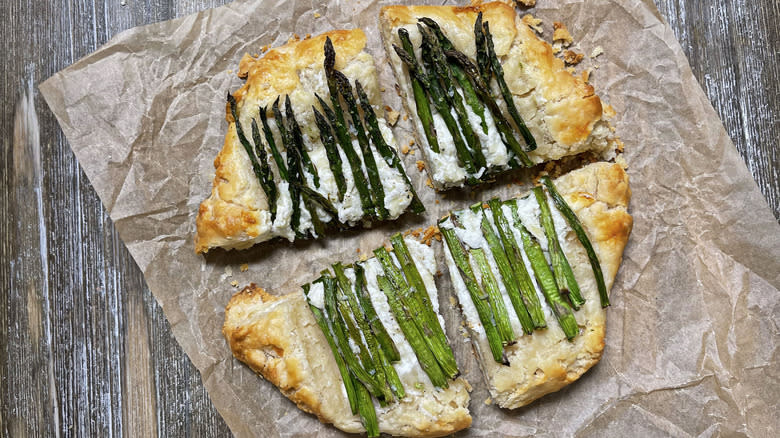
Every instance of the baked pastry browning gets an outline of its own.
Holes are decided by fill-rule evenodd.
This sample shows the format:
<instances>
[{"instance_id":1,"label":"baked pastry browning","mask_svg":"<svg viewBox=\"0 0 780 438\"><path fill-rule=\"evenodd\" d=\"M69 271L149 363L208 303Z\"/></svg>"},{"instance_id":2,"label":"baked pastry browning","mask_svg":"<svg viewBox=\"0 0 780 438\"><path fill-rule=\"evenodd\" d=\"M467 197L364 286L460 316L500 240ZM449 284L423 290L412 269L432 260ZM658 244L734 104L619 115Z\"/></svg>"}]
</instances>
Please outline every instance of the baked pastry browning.
<instances>
[{"instance_id":1,"label":"baked pastry browning","mask_svg":"<svg viewBox=\"0 0 780 438\"><path fill-rule=\"evenodd\" d=\"M440 190L475 183L474 179L486 180L492 175L508 168L554 160L584 152L608 155L618 144L608 122L603 119L602 103L592 87L567 71L562 60L556 58L550 45L539 38L516 14L513 8L499 1L470 6L389 6L382 9L379 20L386 51L402 93L404 105L414 121L417 143L423 150L429 175L435 187ZM529 160L526 164L500 131L500 120L493 111L484 110L484 121L466 104L472 132L477 134L486 166L471 171L458 150L442 114L431 104L433 127L440 143L432 146L425 132L427 125L420 117L413 87L413 75L394 47L404 45L398 31L407 32L419 58L424 39L422 34L431 22L435 23L457 52L462 52L482 73L482 62L475 37L475 24L481 12L482 23L488 23L495 54L499 61L507 90L503 89L496 73L491 81L489 93L497 103L504 118L514 127L515 139L523 145ZM502 98L506 90L517 110L517 119ZM533 138L536 148L523 133L520 124L524 124ZM468 101L469 93L461 86L457 86L458 94ZM450 55L448 60L453 66L459 63ZM462 131L463 138L468 140L467 131ZM488 128L486 134L482 128L483 123ZM475 153L475 162L480 157Z\"/></svg>"},{"instance_id":2,"label":"baked pastry browning","mask_svg":"<svg viewBox=\"0 0 780 438\"><path fill-rule=\"evenodd\" d=\"M449 246L445 245L447 264L492 400L501 407L513 409L526 405L544 395L558 390L577 379L600 359L604 345L607 299L600 296L595 272L590 263L585 249L572 229L550 200L550 209L557 239L570 266L584 302L575 300L571 285L564 282L555 305L542 284L544 280L531 261L532 253L526 248L521 262L532 278L531 290L543 311L546 324L531 324L530 329L514 309L507 288L501 288L499 301L506 309L514 336L503 344L491 344L491 338L501 334L490 321L483 318L472 299ZM598 258L607 290L612 287L632 226L632 219L627 210L630 194L627 175L620 165L597 162L556 179L554 185L581 223ZM511 234L520 242L526 229L541 249L538 254L546 265L549 259L554 266L553 249L540 219L541 207L533 194L516 201L518 222L513 222ZM479 227L482 207L477 211L466 211L455 214L460 222L454 226L451 218L439 225L443 232L452 229L467 247L490 253L490 246ZM487 257L498 282L504 277L494 257ZM497 206L511 218L511 202ZM553 279L553 269L548 271L548 278ZM484 285L484 273L477 281ZM559 290L552 279L552 291Z\"/></svg>"},{"instance_id":3,"label":"baked pastry browning","mask_svg":"<svg viewBox=\"0 0 780 438\"><path fill-rule=\"evenodd\" d=\"M373 59L364 49L366 40L362 30L336 30L272 49L260 58L244 55L237 74L247 82L228 98L227 111L228 128L223 147L214 161L216 171L211 196L200 205L197 219L196 252L206 252L211 248L242 249L276 237L293 239L319 236L327 226L345 228L367 221L395 219L409 207L416 212L424 211L397 156L395 139L385 121Z\"/></svg>"},{"instance_id":4,"label":"baked pastry browning","mask_svg":"<svg viewBox=\"0 0 780 438\"><path fill-rule=\"evenodd\" d=\"M316 415L323 423L330 423L344 431L354 433L365 431L361 417L353 414L338 362L321 327L309 306L319 309L326 308L327 286L316 281L304 286L309 302L302 292L297 292L282 296L274 296L253 285L234 295L227 307L223 332L235 356L277 387L302 410ZM470 386L461 378L448 379L443 386L435 387L419 363L414 349L397 322L377 284L384 272L381 263L373 258L359 264L365 269L365 289L376 313L373 329L376 321L386 330L397 349L398 357L392 364L402 384L404 395L380 404L374 400L379 432L402 436L443 436L467 427L472 423L468 408ZM433 276L436 269L432 249L422 244L408 240L407 244L433 302L438 302ZM333 271L354 283L356 276L356 269L337 264ZM350 340L353 349L358 347Z\"/></svg>"}]
</instances>

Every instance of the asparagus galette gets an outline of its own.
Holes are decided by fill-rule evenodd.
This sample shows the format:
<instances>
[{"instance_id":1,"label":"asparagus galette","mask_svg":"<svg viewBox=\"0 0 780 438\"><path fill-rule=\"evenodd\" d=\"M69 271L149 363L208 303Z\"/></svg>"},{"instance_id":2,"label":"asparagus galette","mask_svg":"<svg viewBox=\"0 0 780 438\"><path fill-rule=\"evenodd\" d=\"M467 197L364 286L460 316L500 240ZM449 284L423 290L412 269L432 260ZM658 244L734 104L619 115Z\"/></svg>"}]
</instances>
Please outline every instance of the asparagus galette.
<instances>
[{"instance_id":1,"label":"asparagus galette","mask_svg":"<svg viewBox=\"0 0 780 438\"><path fill-rule=\"evenodd\" d=\"M566 71L563 61L554 57L551 46L537 37L531 29L518 18L513 8L504 3L494 2L464 7L448 6L387 6L380 12L380 25L388 57L395 73L407 112L412 116L417 142L424 154L429 177L437 189L479 184L510 168L529 167L542 162L586 152L602 155L614 151L619 144L603 114L602 103L590 85Z\"/></svg>"},{"instance_id":2,"label":"asparagus galette","mask_svg":"<svg viewBox=\"0 0 780 438\"><path fill-rule=\"evenodd\" d=\"M368 435L439 436L470 426L468 384L462 377L439 311L439 295L456 296L493 400L501 407L518 408L577 379L598 361L603 350L608 292L614 280L633 222L626 210L630 195L627 176L618 164L600 163L590 165L552 181L547 178L526 197L504 201L495 199L446 216L439 223L442 245L432 238L425 244L399 234L390 237L391 248L378 247L371 259L346 265L337 263L297 291L277 298L252 285L234 296L227 307L223 331L235 356L275 385L300 408L347 432L368 431ZM443 251L453 288L439 291L435 281L437 251Z\"/></svg>"},{"instance_id":3,"label":"asparagus galette","mask_svg":"<svg viewBox=\"0 0 780 438\"><path fill-rule=\"evenodd\" d=\"M201 204L197 219L196 252L205 252L214 247L242 249L278 236L290 239L321 236L327 226L343 228L363 222L395 219L408 208L417 213L424 211L397 154L395 140L385 120L372 57L364 51L365 35L360 29L346 31L332 31L310 39L290 43L271 50L259 59L246 55L240 62L239 76L246 79L244 86L227 98L228 129L223 148L214 162L216 172L211 196Z\"/></svg>"}]
</instances>

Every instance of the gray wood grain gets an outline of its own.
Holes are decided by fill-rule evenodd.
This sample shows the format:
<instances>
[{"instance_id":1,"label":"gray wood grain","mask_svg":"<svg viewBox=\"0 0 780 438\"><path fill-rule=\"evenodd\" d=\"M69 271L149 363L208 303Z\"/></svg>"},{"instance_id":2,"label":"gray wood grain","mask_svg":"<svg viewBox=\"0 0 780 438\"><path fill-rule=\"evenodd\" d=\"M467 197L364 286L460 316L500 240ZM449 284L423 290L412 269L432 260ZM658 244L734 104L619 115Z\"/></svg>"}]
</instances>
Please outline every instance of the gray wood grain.
<instances>
[{"instance_id":1,"label":"gray wood grain","mask_svg":"<svg viewBox=\"0 0 780 438\"><path fill-rule=\"evenodd\" d=\"M210 402L199 375L172 336L169 325L68 146L54 118L34 88L40 82L103 44L122 29L185 15L222 4L225 0L128 0L124 6L117 0L103 3L84 0L41 2L5 0L0 7L0 59L2 63L0 94L4 103L0 112L0 279L4 292L0 298L0 428L4 436L229 436L230 432ZM654 0L679 39L695 72L776 216L780 216L780 186L778 175L780 96L780 69L778 65L780 4L775 0L716 2L705 0Z\"/></svg>"}]
</instances>

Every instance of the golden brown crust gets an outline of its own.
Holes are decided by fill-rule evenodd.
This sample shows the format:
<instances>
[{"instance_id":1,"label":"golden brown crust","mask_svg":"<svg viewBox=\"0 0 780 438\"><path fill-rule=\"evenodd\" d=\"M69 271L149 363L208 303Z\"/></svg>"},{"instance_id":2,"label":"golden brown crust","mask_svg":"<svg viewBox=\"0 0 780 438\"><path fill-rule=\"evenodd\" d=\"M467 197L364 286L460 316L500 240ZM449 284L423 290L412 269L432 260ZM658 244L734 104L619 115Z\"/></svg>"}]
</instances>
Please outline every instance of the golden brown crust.
<instances>
[{"instance_id":1,"label":"golden brown crust","mask_svg":"<svg viewBox=\"0 0 780 438\"><path fill-rule=\"evenodd\" d=\"M302 410L317 415L321 422L332 423L341 430L354 433L364 430L358 417L351 414L337 366L327 342L318 326L301 292L276 297L255 286L251 285L234 295L227 307L223 332L235 356L277 387ZM413 397L409 396L402 401L379 409L378 415L380 431L394 435L428 437L443 436L470 426L471 418L468 412L468 383L462 379L456 379L447 390L425 392L424 396Z\"/></svg>"},{"instance_id":2,"label":"golden brown crust","mask_svg":"<svg viewBox=\"0 0 780 438\"><path fill-rule=\"evenodd\" d=\"M380 26L388 55L400 87L407 112L417 118L410 85L403 65L392 49L392 44L399 44L396 28L412 25L421 17L429 17L438 22L455 47L473 59L475 55L473 28L477 13L483 12L483 21L489 22L497 54L502 61L506 81L515 98L515 104L537 142L538 148L528 155L535 163L553 160L587 151L599 153L614 149L614 137L607 122L603 120L602 103L590 85L567 71L563 61L555 57L551 45L536 36L532 29L516 16L515 9L499 1L463 7L447 6L387 6L380 11ZM422 145L427 145L420 133L416 131L416 141ZM443 183L433 178L436 188L443 188ZM413 39L416 31L410 28ZM421 128L415 123L415 131Z\"/></svg>"},{"instance_id":3,"label":"golden brown crust","mask_svg":"<svg viewBox=\"0 0 780 438\"><path fill-rule=\"evenodd\" d=\"M322 90L312 89L312 83L302 83L303 74L309 80L323 70L323 48L326 37L331 37L336 53L336 68L342 70L351 79L360 79L379 115L383 114L377 89L373 60L364 50L366 38L361 29L330 31L312 38L294 42L270 50L260 59L246 54L240 62L238 76L246 79L245 84L233 94L237 102L237 108L245 127L257 116L260 106L269 106L279 96L290 95L299 122L305 134L311 135L314 123L311 107L314 103L314 91L327 96ZM266 196L251 170L249 159L238 140L233 119L227 106L228 129L223 147L214 162L215 174L211 196L201 204L196 222L195 251L203 254L211 248L242 249L280 235L289 238L293 234L274 229Z\"/></svg>"},{"instance_id":4,"label":"golden brown crust","mask_svg":"<svg viewBox=\"0 0 780 438\"><path fill-rule=\"evenodd\" d=\"M526 405L544 395L558 390L577 379L599 361L604 347L606 310L601 308L595 281L586 253L574 236L570 234L562 244L587 302L575 314L580 327L580 334L569 343L554 320L548 315L548 329L520 338L516 344L506 349L510 366L499 365L488 355L482 355L481 365L494 400L499 406L512 409ZM589 165L559 178L555 181L556 188L565 198L582 223L592 242L600 261L607 287L611 288L622 258L622 254L632 227L632 219L626 210L631 196L627 175L621 166L604 162ZM486 338L476 339L478 351L489 351Z\"/></svg>"}]
</instances>

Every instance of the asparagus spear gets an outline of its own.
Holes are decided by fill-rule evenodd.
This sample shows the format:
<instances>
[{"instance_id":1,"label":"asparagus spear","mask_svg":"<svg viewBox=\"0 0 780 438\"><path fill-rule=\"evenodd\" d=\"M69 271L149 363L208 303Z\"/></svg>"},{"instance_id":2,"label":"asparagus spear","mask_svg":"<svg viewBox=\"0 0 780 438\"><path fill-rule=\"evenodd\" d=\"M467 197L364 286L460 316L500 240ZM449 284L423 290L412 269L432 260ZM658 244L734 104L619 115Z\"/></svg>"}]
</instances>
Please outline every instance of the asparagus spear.
<instances>
[{"instance_id":1,"label":"asparagus spear","mask_svg":"<svg viewBox=\"0 0 780 438\"><path fill-rule=\"evenodd\" d=\"M423 62L426 62L426 53L431 57L428 61L429 65L433 67L433 71L446 94L448 99L458 118L458 123L471 153L477 168L484 168L486 164L484 155L482 151L482 146L478 136L474 132L463 102L463 98L457 91L451 70L438 39L428 27L418 24L418 27L423 37L422 48Z\"/></svg>"},{"instance_id":2,"label":"asparagus spear","mask_svg":"<svg viewBox=\"0 0 780 438\"><path fill-rule=\"evenodd\" d=\"M427 90L438 112L451 134L458 158L460 162L469 174L477 173L474 165L473 160L465 144L458 128L456 120L452 116L449 105L444 92L435 78L429 78L427 74L418 63L413 51L411 54L402 49L397 46L393 46L396 52L409 69L410 73L415 75L419 78L421 83L428 86ZM477 184L476 178L471 178L468 182L471 184ZM430 57L423 57L424 61Z\"/></svg>"},{"instance_id":3,"label":"asparagus spear","mask_svg":"<svg viewBox=\"0 0 780 438\"><path fill-rule=\"evenodd\" d=\"M298 157L294 150L291 136L286 127L284 118L279 106L280 99L278 96L272 105L272 110L282 141L282 143L286 150L286 154L288 171L289 192L292 204L292 209L290 222L290 226L297 238L304 237L304 234L299 231L301 213L300 206L301 197L298 182L298 178L301 177L299 170L300 165L297 159Z\"/></svg>"},{"instance_id":4,"label":"asparagus spear","mask_svg":"<svg viewBox=\"0 0 780 438\"><path fill-rule=\"evenodd\" d=\"M395 289L400 291L399 300L406 310L412 317L414 323L422 334L424 341L436 360L441 370L448 377L453 378L459 374L453 353L439 324L438 318L432 310L428 313L427 309L431 304L426 292L426 300L421 297L421 291L409 285L400 270L395 266L389 253L384 247L376 248L374 253L382 266L387 277Z\"/></svg>"},{"instance_id":5,"label":"asparagus spear","mask_svg":"<svg viewBox=\"0 0 780 438\"><path fill-rule=\"evenodd\" d=\"M337 186L339 202L343 202L344 196L347 189L346 182L343 172L342 160L337 148L331 128L324 116L313 106L312 107L317 125L320 133L320 138L325 149L331 171L332 171Z\"/></svg>"},{"instance_id":6,"label":"asparagus spear","mask_svg":"<svg viewBox=\"0 0 780 438\"><path fill-rule=\"evenodd\" d=\"M376 336L379 343L385 355L389 360L394 361L400 360L400 355L395 344L377 315L366 288L365 270L360 263L354 265L354 270L356 279L355 284L355 291L366 318L371 326L372 330Z\"/></svg>"},{"instance_id":7,"label":"asparagus spear","mask_svg":"<svg viewBox=\"0 0 780 438\"><path fill-rule=\"evenodd\" d=\"M484 113L484 107L477 96L475 91L462 68L456 63L450 63L450 69L453 75L461 87L466 101L472 109L472 111L480 117L482 130L487 136L488 132L488 128ZM449 50L454 50L453 44L444 34L437 22L427 17L424 17L419 20L431 29L435 34L442 48L445 52Z\"/></svg>"},{"instance_id":8,"label":"asparagus spear","mask_svg":"<svg viewBox=\"0 0 780 438\"><path fill-rule=\"evenodd\" d=\"M577 310L585 301L582 297L577 282L570 265L562 249L556 233L554 224L544 191L540 185L531 189L539 205L541 211L540 220L548 241L548 250L550 255L556 282L561 293L568 296L575 310Z\"/></svg>"},{"instance_id":9,"label":"asparagus spear","mask_svg":"<svg viewBox=\"0 0 780 438\"><path fill-rule=\"evenodd\" d=\"M312 312L318 325L321 329L330 347L336 361L346 392L352 414L357 414L357 401L355 392L354 383L344 360L340 353L336 344L333 338L332 329L323 314L322 310L311 303L308 296L310 288L310 285L307 284L302 287L307 298L308 305Z\"/></svg>"},{"instance_id":10,"label":"asparagus spear","mask_svg":"<svg viewBox=\"0 0 780 438\"><path fill-rule=\"evenodd\" d=\"M568 303L561 295L556 284L555 278L548 264L540 245L534 236L530 234L519 218L516 201L507 202L513 214L514 225L520 232L525 252L528 257L540 288L548 303L551 307L566 337L570 340L576 336L579 330L577 323L572 310Z\"/></svg>"},{"instance_id":11,"label":"asparagus spear","mask_svg":"<svg viewBox=\"0 0 780 438\"><path fill-rule=\"evenodd\" d=\"M375 213L367 181L362 169L362 162L354 149L341 112L340 106L333 107L336 109L331 109L328 105L319 95L315 94L325 115L336 134L339 143L347 158L353 177L354 183L359 195L364 216L368 218L375 218ZM337 96L335 99L336 105L340 105Z\"/></svg>"},{"instance_id":12,"label":"asparagus spear","mask_svg":"<svg viewBox=\"0 0 780 438\"><path fill-rule=\"evenodd\" d=\"M294 229L297 237L304 237L305 235L299 231L300 223L300 201L309 212L315 237L324 234L324 227L318 215L310 195L314 191L309 189L306 185L302 163L304 159L301 154L302 145L298 145L295 132L297 127L297 122L293 124L294 117L290 118L289 105L288 108L288 116L285 120L281 118L284 129L282 136L283 142L287 151L288 166L290 171L289 189L293 202L293 210L291 220L291 226L295 223ZM296 219L296 203L298 208Z\"/></svg>"},{"instance_id":13,"label":"asparagus spear","mask_svg":"<svg viewBox=\"0 0 780 438\"><path fill-rule=\"evenodd\" d=\"M275 220L276 206L278 198L278 192L270 166L268 162L268 156L265 149L256 120L252 119L251 125L253 141L255 145L255 151L259 161L261 170L266 186L269 200L269 208L272 214L272 221Z\"/></svg>"},{"instance_id":14,"label":"asparagus spear","mask_svg":"<svg viewBox=\"0 0 780 438\"><path fill-rule=\"evenodd\" d=\"M411 287L412 299L416 308L421 310L423 321L421 328L427 337L430 332L432 349L442 369L448 377L453 378L457 376L459 372L454 355L435 311L425 284L401 234L397 233L390 238L394 252L402 268L408 282ZM380 259L386 274L389 268L393 276L401 275L384 248L376 250L383 253Z\"/></svg>"},{"instance_id":15,"label":"asparagus spear","mask_svg":"<svg viewBox=\"0 0 780 438\"><path fill-rule=\"evenodd\" d=\"M514 342L515 338L503 300L502 296L486 256L482 248L471 248L469 253L476 263L481 275L483 289L487 292L488 300L496 323L496 327L501 338L503 346Z\"/></svg>"},{"instance_id":16,"label":"asparagus spear","mask_svg":"<svg viewBox=\"0 0 780 438\"><path fill-rule=\"evenodd\" d=\"M234 97L228 91L227 98L230 108L231 114L234 120L237 135L250 160L253 171L267 198L273 222L275 220L276 210L276 188L272 178L269 185L268 178L271 170L267 168L267 163L264 156L261 158L265 167L259 163L254 151L246 136L243 131L241 123L237 115L237 103ZM257 142L257 137L255 140L258 151L262 150L262 145ZM256 126L253 120L253 127Z\"/></svg>"},{"instance_id":17,"label":"asparagus spear","mask_svg":"<svg viewBox=\"0 0 780 438\"><path fill-rule=\"evenodd\" d=\"M522 299L520 288L520 281L516 276L512 265L506 254L512 249L506 245L506 251L491 225L481 204L480 204L471 209L476 213L482 215L481 226L481 230L496 263L504 285L523 329L526 334L531 334L534 328L534 324Z\"/></svg>"},{"instance_id":18,"label":"asparagus spear","mask_svg":"<svg viewBox=\"0 0 780 438\"><path fill-rule=\"evenodd\" d=\"M267 107L260 107L259 112L263 128L263 132L270 149L273 157L278 169L281 179L288 182L288 171L283 158L276 145L274 137L267 120Z\"/></svg>"},{"instance_id":19,"label":"asparagus spear","mask_svg":"<svg viewBox=\"0 0 780 438\"><path fill-rule=\"evenodd\" d=\"M286 116L292 136L293 144L301 159L301 163L305 166L307 171L312 175L313 182L315 187L319 189L319 178L317 170L308 154L306 147L303 140L303 136L299 125L295 117L294 111L288 94L285 97L285 108Z\"/></svg>"},{"instance_id":20,"label":"asparagus spear","mask_svg":"<svg viewBox=\"0 0 780 438\"><path fill-rule=\"evenodd\" d=\"M336 297L336 285L335 280L327 274L323 276L325 312L331 326L333 328L337 343L344 359L350 371L355 378L364 384L371 394L378 398L383 397L383 392L373 377L360 363L357 357L350 347L347 335L347 327L345 321L339 312ZM358 400L358 409L360 412L360 400Z\"/></svg>"},{"instance_id":21,"label":"asparagus spear","mask_svg":"<svg viewBox=\"0 0 780 438\"><path fill-rule=\"evenodd\" d=\"M491 211L508 259L524 303L524 307L527 311L535 328L542 328L546 327L546 323L544 313L533 283L524 263L521 249L516 240L509 222L503 212L501 201L495 198L488 202Z\"/></svg>"},{"instance_id":22,"label":"asparagus spear","mask_svg":"<svg viewBox=\"0 0 780 438\"><path fill-rule=\"evenodd\" d=\"M453 228L447 228L442 225L446 218L439 222L439 230L444 238L450 253L470 294L473 303L477 311L487 337L491 352L495 361L504 364L509 364L503 353L503 348L502 341L495 324L487 296L480 287L477 281L470 264L468 254L462 245ZM457 275L454 271L451 275Z\"/></svg>"},{"instance_id":23,"label":"asparagus spear","mask_svg":"<svg viewBox=\"0 0 780 438\"><path fill-rule=\"evenodd\" d=\"M610 305L603 274L599 260L591 243L581 223L564 199L557 190L551 180L548 176L543 176L541 180L544 184L558 209L566 219L568 224L574 231L586 251L596 279L602 307L606 307Z\"/></svg>"},{"instance_id":24,"label":"asparagus spear","mask_svg":"<svg viewBox=\"0 0 780 438\"><path fill-rule=\"evenodd\" d=\"M334 74L335 68L335 50L329 37L327 37L324 46L324 67L331 100L333 117L328 114L329 107L317 96L323 109L330 120L342 148L347 156L360 197L364 215L369 218L376 218L377 216L368 186L368 183L362 169L363 163L358 156L353 147L341 106L338 83Z\"/></svg>"},{"instance_id":25,"label":"asparagus spear","mask_svg":"<svg viewBox=\"0 0 780 438\"><path fill-rule=\"evenodd\" d=\"M358 402L358 412L361 418L361 421L366 430L368 437L380 437L378 422L375 409L369 392L366 386L359 382L356 382L356 395Z\"/></svg>"},{"instance_id":26,"label":"asparagus spear","mask_svg":"<svg viewBox=\"0 0 780 438\"><path fill-rule=\"evenodd\" d=\"M385 389L384 394L385 400L389 401L393 398L387 383L392 380L394 383L400 381L393 367L387 361L388 368L386 369L380 358L380 349L379 344L361 307L353 291L351 283L345 274L344 267L341 263L337 263L332 266L342 293L338 295L345 298L351 309L352 314L365 341L372 359L375 372L375 376L379 384ZM387 374L392 372L392 377Z\"/></svg>"},{"instance_id":27,"label":"asparagus spear","mask_svg":"<svg viewBox=\"0 0 780 438\"><path fill-rule=\"evenodd\" d=\"M384 187L382 183L373 153L371 149L362 123L357 104L352 91L352 87L348 79L340 71L334 70L330 73L335 77L338 89L348 108L362 153L363 159L374 196L373 201L380 220L388 219L389 215L384 202Z\"/></svg>"},{"instance_id":28,"label":"asparagus spear","mask_svg":"<svg viewBox=\"0 0 780 438\"><path fill-rule=\"evenodd\" d=\"M436 128L433 123L433 116L431 113L431 106L428 100L428 95L425 91L429 85L423 85L424 80L415 74L410 74L409 77L412 83L412 91L414 95L414 102L417 109L417 115L420 119L426 139L432 151L439 153L439 141L436 135ZM409 38L409 32L402 27L398 29L398 37L401 41L401 45L404 51L414 57L414 49L412 42ZM398 46L393 46L398 52Z\"/></svg>"},{"instance_id":29,"label":"asparagus spear","mask_svg":"<svg viewBox=\"0 0 780 438\"><path fill-rule=\"evenodd\" d=\"M437 387L448 387L447 379L440 367L434 355L425 343L425 338L418 328L408 310L403 304L400 298L404 291L396 289L385 276L378 276L377 279L379 287L386 296L391 310L405 337L410 344L421 366L429 377L433 385Z\"/></svg>"},{"instance_id":30,"label":"asparagus spear","mask_svg":"<svg viewBox=\"0 0 780 438\"><path fill-rule=\"evenodd\" d=\"M360 365L351 349L345 333L344 322L338 312L336 303L335 294L336 285L334 279L325 271L325 275L321 277L324 284L325 312L338 342L338 346L351 374L348 379L354 389L356 410L370 437L379 437L378 423L374 406L371 399L372 389L376 390L373 379Z\"/></svg>"},{"instance_id":31,"label":"asparagus spear","mask_svg":"<svg viewBox=\"0 0 780 438\"><path fill-rule=\"evenodd\" d=\"M462 66L468 77L472 83L477 94L490 111L503 142L515 153L515 158L519 159L522 164L527 167L532 167L533 163L528 157L525 151L514 136L514 132L506 119L497 103L490 93L489 89L489 85L485 83L477 68L465 54L455 50L445 52L447 56Z\"/></svg>"},{"instance_id":32,"label":"asparagus spear","mask_svg":"<svg viewBox=\"0 0 780 438\"><path fill-rule=\"evenodd\" d=\"M366 123L367 128L375 146L387 164L392 168L394 168L403 176L404 180L412 194L412 201L410 205L412 211L419 214L425 211L425 207L420 200L395 150L386 143L378 124L378 120L371 104L359 81L356 81L356 89Z\"/></svg>"},{"instance_id":33,"label":"asparagus spear","mask_svg":"<svg viewBox=\"0 0 780 438\"><path fill-rule=\"evenodd\" d=\"M423 130L430 148L436 153L440 152L438 141L427 94L425 90L428 86L423 84L418 76L414 74L410 74L410 78L416 105L417 113L423 127ZM404 51L414 57L413 45L410 40L407 29L399 28L398 33Z\"/></svg>"},{"instance_id":34,"label":"asparagus spear","mask_svg":"<svg viewBox=\"0 0 780 438\"><path fill-rule=\"evenodd\" d=\"M488 55L490 59L490 62L502 95L512 118L518 128L526 143L529 151L535 150L537 146L534 138L519 113L514 102L512 94L508 87L504 78L503 69L495 52L492 36L489 29L489 23L485 22L483 25Z\"/></svg>"},{"instance_id":35,"label":"asparagus spear","mask_svg":"<svg viewBox=\"0 0 780 438\"><path fill-rule=\"evenodd\" d=\"M483 83L487 86L489 91L492 76L490 68L490 59L487 48L486 38L484 34L484 30L482 18L482 12L479 12L475 22L474 29L476 52L476 58L478 67L478 71Z\"/></svg>"}]
</instances>

